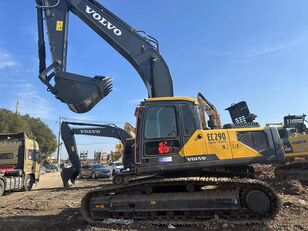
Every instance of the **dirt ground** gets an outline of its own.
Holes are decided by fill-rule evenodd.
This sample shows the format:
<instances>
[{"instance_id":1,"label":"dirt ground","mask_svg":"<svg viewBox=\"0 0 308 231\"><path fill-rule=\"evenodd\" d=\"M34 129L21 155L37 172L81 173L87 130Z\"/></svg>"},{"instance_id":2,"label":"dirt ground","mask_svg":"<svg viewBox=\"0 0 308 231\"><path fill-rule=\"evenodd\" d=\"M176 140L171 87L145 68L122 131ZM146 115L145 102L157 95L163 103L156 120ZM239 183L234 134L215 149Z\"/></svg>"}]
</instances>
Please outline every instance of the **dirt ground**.
<instances>
[{"instance_id":1,"label":"dirt ground","mask_svg":"<svg viewBox=\"0 0 308 231\"><path fill-rule=\"evenodd\" d=\"M11 230L28 230L32 231L37 230L67 230L84 231L125 230L145 230L149 231L164 230L170 229L164 226L151 226L146 224L134 223L127 226L115 225L109 225L91 226L84 222L79 211L79 208L81 199L86 192L97 187L101 187L104 184L110 183L110 181L101 179L97 180L78 180L75 186L68 190L63 190L59 173L48 173L41 176L41 180L34 188L31 192L16 192L7 194L0 198L0 231ZM253 231L270 230L274 231L287 230L308 230L308 186L297 181L291 181L277 182L272 176L272 169L268 166L256 167L260 173L259 177L274 187L279 194L282 204L280 213L274 220L266 224L256 225L235 225L222 222L210 222L202 227L176 227L175 230L231 230L242 231L246 230Z\"/></svg>"}]
</instances>

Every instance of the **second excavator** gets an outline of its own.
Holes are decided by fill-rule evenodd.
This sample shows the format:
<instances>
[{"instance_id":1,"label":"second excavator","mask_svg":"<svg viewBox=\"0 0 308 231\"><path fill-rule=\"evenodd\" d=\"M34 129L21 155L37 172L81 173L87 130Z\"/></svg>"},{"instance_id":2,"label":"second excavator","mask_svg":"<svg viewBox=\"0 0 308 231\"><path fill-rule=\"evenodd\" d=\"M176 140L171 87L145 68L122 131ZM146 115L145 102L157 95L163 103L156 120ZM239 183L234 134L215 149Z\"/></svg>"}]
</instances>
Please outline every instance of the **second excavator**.
<instances>
[{"instance_id":1,"label":"second excavator","mask_svg":"<svg viewBox=\"0 0 308 231\"><path fill-rule=\"evenodd\" d=\"M288 115L283 117L283 123L269 123L265 126L269 127L275 126L278 130L285 154L285 161L282 163L275 163L273 164L275 168L274 174L277 179L282 179L295 180L308 181L308 130L306 124L307 122L305 113L302 115ZM229 112L233 122L236 126L240 126L244 120L246 125L250 124L250 126L258 126L258 123L254 122L256 115L250 114L249 109L245 101L240 103L234 104L227 109Z\"/></svg>"},{"instance_id":2,"label":"second excavator","mask_svg":"<svg viewBox=\"0 0 308 231\"><path fill-rule=\"evenodd\" d=\"M148 98L138 105L135 112L136 120L135 138L128 137L124 142L125 171L114 178L114 184L101 189L91 191L83 198L81 209L84 218L91 223L101 222L107 218L118 218L144 220L150 223L195 224L201 223L216 216L220 218L238 222L258 222L272 219L279 211L279 198L271 187L261 181L249 178L254 173L250 163L274 163L285 159L277 128L245 127L244 123L240 128L236 127L228 129L223 128L216 108L199 93L198 99L186 97L174 97L172 79L168 67L160 53L158 41L144 32L135 30L95 0L36 0L37 5L40 67L40 79L56 97L68 105L72 111L81 113L89 111L111 91L111 80L101 76L91 78L66 72L66 60L68 17L70 11L76 15L122 55L138 72L148 91ZM70 156L73 166L63 172L63 178L74 181L80 170L80 163L75 149ZM45 58L44 27L42 22L46 21L53 63L46 68Z\"/></svg>"},{"instance_id":3,"label":"second excavator","mask_svg":"<svg viewBox=\"0 0 308 231\"><path fill-rule=\"evenodd\" d=\"M285 164L276 166L275 171L275 176L279 179L293 179L297 180L308 181L308 130L305 124L305 121L307 124L306 115L289 115L285 116L283 124L277 126L283 145L285 153L286 162Z\"/></svg>"}]
</instances>

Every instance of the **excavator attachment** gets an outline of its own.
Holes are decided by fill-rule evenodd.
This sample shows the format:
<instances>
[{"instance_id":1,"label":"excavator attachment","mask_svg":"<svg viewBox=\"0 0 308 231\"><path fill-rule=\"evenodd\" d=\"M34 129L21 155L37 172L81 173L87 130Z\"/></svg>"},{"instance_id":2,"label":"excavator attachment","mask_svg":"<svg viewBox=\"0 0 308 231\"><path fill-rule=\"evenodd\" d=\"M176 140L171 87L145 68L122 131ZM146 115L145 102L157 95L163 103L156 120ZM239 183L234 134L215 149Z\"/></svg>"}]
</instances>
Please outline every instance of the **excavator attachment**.
<instances>
[{"instance_id":1,"label":"excavator attachment","mask_svg":"<svg viewBox=\"0 0 308 231\"><path fill-rule=\"evenodd\" d=\"M235 126L238 127L260 127L260 125L256 122L254 122L257 117L255 114L250 113L250 111L246 102L245 101L241 101L241 102L234 104L233 104L225 110L228 110L232 120L233 124L231 127ZM226 125L225 128L228 128L229 126L230 125Z\"/></svg>"},{"instance_id":2,"label":"excavator attachment","mask_svg":"<svg viewBox=\"0 0 308 231\"><path fill-rule=\"evenodd\" d=\"M68 6L67 1L58 1L58 3L54 5L54 1L42 0L36 0L37 6L38 37L39 69L39 79L47 86L49 91L55 95L58 99L67 104L70 109L74 112L83 113L90 111L97 103L111 92L112 88L112 84L111 79L103 76L96 76L92 78L67 72L66 71L67 45L67 24L69 6ZM46 20L50 42L52 45L51 51L53 60L52 64L46 67L46 54L44 34L44 20ZM51 80L54 80L55 85L51 84ZM57 27L53 27L56 22ZM43 17L43 13L45 13L45 18Z\"/></svg>"},{"instance_id":3,"label":"excavator attachment","mask_svg":"<svg viewBox=\"0 0 308 231\"><path fill-rule=\"evenodd\" d=\"M74 112L83 113L90 111L98 102L110 93L111 89L111 80L105 77L98 76L92 79L88 77L66 72L67 62L69 16L70 12L76 15L108 43L128 61L129 61L139 74L146 86L149 97L173 97L173 87L171 75L168 67L163 58L159 52L159 44L157 40L142 31L137 31L113 14L96 0L35 0L37 9L38 41L39 69L39 78L58 99L67 104L70 109ZM52 65L46 65L45 33L45 28L47 28L48 35L52 60ZM55 86L50 83L53 78Z\"/></svg>"},{"instance_id":4,"label":"excavator attachment","mask_svg":"<svg viewBox=\"0 0 308 231\"><path fill-rule=\"evenodd\" d=\"M63 184L65 188L69 187L69 180L73 185L80 172L81 165L78 153L77 146L75 138L75 135L83 135L101 137L117 138L126 148L127 146L127 142L132 139L132 136L129 132L114 125L95 124L64 121L61 124L61 137L65 146L69 159L72 164L71 168L63 168L61 174ZM129 160L130 156L129 157L127 153L126 160Z\"/></svg>"},{"instance_id":5,"label":"excavator attachment","mask_svg":"<svg viewBox=\"0 0 308 231\"><path fill-rule=\"evenodd\" d=\"M92 78L66 72L58 72L55 81L56 83L54 87L54 92L55 96L63 102L67 104L70 109L74 112L80 113L84 113L90 111L98 102L109 94L112 90L112 83L111 79L103 76L96 76Z\"/></svg>"}]
</instances>

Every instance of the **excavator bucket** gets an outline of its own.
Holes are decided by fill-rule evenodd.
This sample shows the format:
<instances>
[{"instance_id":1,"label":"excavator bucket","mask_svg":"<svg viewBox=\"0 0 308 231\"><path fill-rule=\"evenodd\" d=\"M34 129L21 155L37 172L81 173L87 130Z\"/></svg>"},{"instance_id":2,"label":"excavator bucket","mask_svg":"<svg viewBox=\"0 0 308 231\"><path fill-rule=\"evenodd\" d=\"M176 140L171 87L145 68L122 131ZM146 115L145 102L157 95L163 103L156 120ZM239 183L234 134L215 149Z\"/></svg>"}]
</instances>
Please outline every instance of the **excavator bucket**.
<instances>
[{"instance_id":1,"label":"excavator bucket","mask_svg":"<svg viewBox=\"0 0 308 231\"><path fill-rule=\"evenodd\" d=\"M111 79L103 76L96 76L92 78L71 73L65 72L58 72L55 78L55 91L54 93L58 99L67 104L70 109L74 112L80 113L84 113L89 111L102 99L109 94L112 90L112 83Z\"/></svg>"}]
</instances>

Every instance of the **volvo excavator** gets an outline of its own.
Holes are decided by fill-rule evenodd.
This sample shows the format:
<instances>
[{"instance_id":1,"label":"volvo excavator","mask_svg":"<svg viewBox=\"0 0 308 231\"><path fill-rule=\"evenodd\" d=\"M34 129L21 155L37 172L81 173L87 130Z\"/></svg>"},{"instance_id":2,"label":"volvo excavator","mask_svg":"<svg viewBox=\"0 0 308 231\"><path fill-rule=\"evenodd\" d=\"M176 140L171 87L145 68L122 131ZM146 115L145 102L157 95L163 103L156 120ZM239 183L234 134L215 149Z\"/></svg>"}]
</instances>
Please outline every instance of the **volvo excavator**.
<instances>
[{"instance_id":1,"label":"volvo excavator","mask_svg":"<svg viewBox=\"0 0 308 231\"><path fill-rule=\"evenodd\" d=\"M125 58L137 71L146 86L148 97L137 106L135 113L136 121L135 138L128 137L124 142L125 170L114 178L114 184L87 193L81 202L81 211L85 219L91 223L99 223L108 218L119 218L140 220L155 224L198 224L215 217L236 222L261 222L272 219L279 210L279 198L273 189L263 182L249 177L252 171L250 164L279 162L285 159L277 128L239 127L223 128L214 107L200 95L199 100L192 98L174 96L172 78L168 67L160 53L158 41L143 31L137 31L112 13L96 0L36 0L38 26L40 71L39 78L46 85L48 90L75 112L82 113L89 111L102 99L109 94L112 88L111 79L102 76L86 77L66 71L68 27L68 16L72 12L91 28ZM73 146L68 146L70 159L73 164L71 168L61 173L66 185L68 180L74 182L80 170L80 162ZM47 67L44 37L44 19L47 28L52 59L52 64Z\"/></svg>"},{"instance_id":2,"label":"volvo excavator","mask_svg":"<svg viewBox=\"0 0 308 231\"><path fill-rule=\"evenodd\" d=\"M126 129L122 129L114 125L108 125L88 123L75 122L63 121L61 124L61 137L62 139L70 159L72 166L80 166L80 160L78 154L77 146L75 138L75 135L81 135L102 137L106 137L118 139L123 145L128 141L133 138L130 128L132 126L127 123L125 126ZM76 167L71 168L64 168L61 173L61 175L64 187L69 188L69 182L70 180L73 184L79 173L79 171L76 171ZM124 163L126 163L126 158L128 158L128 155L125 155L124 159Z\"/></svg>"}]
</instances>

